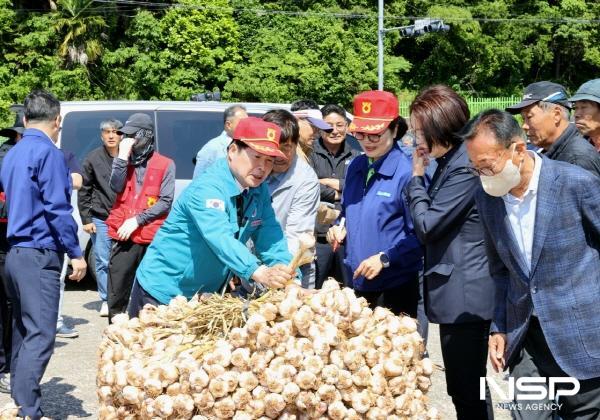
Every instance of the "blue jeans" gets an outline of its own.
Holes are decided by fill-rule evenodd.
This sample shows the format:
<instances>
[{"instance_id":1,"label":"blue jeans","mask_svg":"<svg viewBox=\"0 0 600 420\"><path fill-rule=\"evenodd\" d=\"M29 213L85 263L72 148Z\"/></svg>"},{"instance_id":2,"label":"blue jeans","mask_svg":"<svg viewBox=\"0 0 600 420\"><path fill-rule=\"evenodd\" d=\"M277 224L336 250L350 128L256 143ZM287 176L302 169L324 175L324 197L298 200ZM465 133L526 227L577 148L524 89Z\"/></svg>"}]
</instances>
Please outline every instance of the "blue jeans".
<instances>
[{"instance_id":1,"label":"blue jeans","mask_svg":"<svg viewBox=\"0 0 600 420\"><path fill-rule=\"evenodd\" d=\"M112 242L111 238L108 235L108 229L105 221L95 218L92 219L96 227L96 233L91 234L91 238L95 257L95 266L96 278L99 296L102 301L107 301L107 285L109 261L111 252Z\"/></svg>"}]
</instances>

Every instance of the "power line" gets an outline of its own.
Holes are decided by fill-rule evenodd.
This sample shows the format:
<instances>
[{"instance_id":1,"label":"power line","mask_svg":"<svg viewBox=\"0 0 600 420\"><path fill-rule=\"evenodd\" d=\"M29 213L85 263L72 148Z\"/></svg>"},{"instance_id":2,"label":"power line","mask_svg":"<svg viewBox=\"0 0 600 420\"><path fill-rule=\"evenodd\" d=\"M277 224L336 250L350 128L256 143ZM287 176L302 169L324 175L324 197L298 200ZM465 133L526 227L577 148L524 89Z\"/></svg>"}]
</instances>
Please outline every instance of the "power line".
<instances>
[{"instance_id":1,"label":"power line","mask_svg":"<svg viewBox=\"0 0 600 420\"><path fill-rule=\"evenodd\" d=\"M253 13L259 15L278 15L297 16L320 17L327 17L347 19L377 19L377 14L371 13L326 12L308 11L277 10L246 8L214 6L182 4L175 3L175 4L149 2L138 0L93 0L97 3L107 3L138 6L151 7L158 9L164 9L175 8L193 10L210 10L232 12L242 12ZM449 22L465 22L474 21L486 23L500 23L504 22L527 23L557 23L580 24L589 24L600 23L600 19L564 18L522 18L516 17L498 18L476 17L469 18L449 17L412 16L386 15L385 19L404 20L418 20L428 18L439 18Z\"/></svg>"},{"instance_id":2,"label":"power line","mask_svg":"<svg viewBox=\"0 0 600 420\"><path fill-rule=\"evenodd\" d=\"M137 0L94 0L94 2L109 6L98 7L89 9L86 13L92 14L96 12L113 11L117 8L122 11L129 11L133 12L136 8L141 7L150 11L159 11L173 8L188 10L211 10L223 12L230 12L250 13L258 15L278 15L308 17L323 17L343 19L377 19L377 15L373 13L324 12L310 11L277 10L246 8L181 4L160 3ZM560 24L600 24L600 19L564 18L524 18L516 17L498 18L476 17L467 18L453 17L415 16L386 15L385 20L418 20L430 18L437 19L442 19L447 22L466 22L495 23L517 23ZM45 9L18 9L14 12L27 12L50 13L53 11Z\"/></svg>"}]
</instances>

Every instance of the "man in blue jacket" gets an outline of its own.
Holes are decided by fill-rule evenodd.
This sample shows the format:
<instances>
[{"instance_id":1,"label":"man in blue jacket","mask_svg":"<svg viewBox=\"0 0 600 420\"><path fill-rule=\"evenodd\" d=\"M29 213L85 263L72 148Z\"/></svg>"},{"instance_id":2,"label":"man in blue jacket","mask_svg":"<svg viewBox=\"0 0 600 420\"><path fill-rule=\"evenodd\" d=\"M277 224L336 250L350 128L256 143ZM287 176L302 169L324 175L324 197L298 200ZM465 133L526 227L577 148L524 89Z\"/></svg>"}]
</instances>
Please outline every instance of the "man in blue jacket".
<instances>
[{"instance_id":1,"label":"man in blue jacket","mask_svg":"<svg viewBox=\"0 0 600 420\"><path fill-rule=\"evenodd\" d=\"M0 176L8 207L8 220L7 237L11 248L7 256L6 271L13 309L13 333L11 375L11 394L19 409L19 417L37 419L42 418L40 381L52 354L54 346L60 293L60 275L65 251L71 260L73 271L69 279L79 280L84 276L87 268L77 239L77 226L72 216L70 176L63 153L53 144L57 141L61 123L60 104L57 99L47 92L33 91L24 101L24 120L26 129L21 140L10 150L4 159Z\"/></svg>"},{"instance_id":2,"label":"man in blue jacket","mask_svg":"<svg viewBox=\"0 0 600 420\"><path fill-rule=\"evenodd\" d=\"M196 293L216 292L222 289L231 277L235 276L247 284L259 283L271 288L280 288L292 281L295 273L286 266L291 260L287 242L280 225L276 220L267 186L264 182L272 170L275 157L286 158L279 148L280 128L276 125L254 117L250 117L240 120L235 130L232 143L228 149L226 158L218 160L204 172L202 177L195 179L175 203L171 212L149 247L137 271L128 312L132 316L136 316L145 303L166 304L174 297L180 295L190 298ZM251 252L245 244L252 239L256 255Z\"/></svg>"}]
</instances>

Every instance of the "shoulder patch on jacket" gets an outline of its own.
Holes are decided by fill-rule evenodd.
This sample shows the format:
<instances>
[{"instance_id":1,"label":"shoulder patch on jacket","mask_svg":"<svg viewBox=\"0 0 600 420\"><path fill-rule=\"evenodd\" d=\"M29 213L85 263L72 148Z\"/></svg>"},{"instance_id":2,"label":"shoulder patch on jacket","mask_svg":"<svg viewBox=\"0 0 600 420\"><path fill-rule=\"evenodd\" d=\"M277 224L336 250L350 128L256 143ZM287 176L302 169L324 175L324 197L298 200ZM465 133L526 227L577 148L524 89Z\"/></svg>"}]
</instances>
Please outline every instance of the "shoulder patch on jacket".
<instances>
[{"instance_id":1,"label":"shoulder patch on jacket","mask_svg":"<svg viewBox=\"0 0 600 420\"><path fill-rule=\"evenodd\" d=\"M225 211L225 204L223 200L217 199L207 199L206 202L206 208L216 209L218 210Z\"/></svg>"}]
</instances>

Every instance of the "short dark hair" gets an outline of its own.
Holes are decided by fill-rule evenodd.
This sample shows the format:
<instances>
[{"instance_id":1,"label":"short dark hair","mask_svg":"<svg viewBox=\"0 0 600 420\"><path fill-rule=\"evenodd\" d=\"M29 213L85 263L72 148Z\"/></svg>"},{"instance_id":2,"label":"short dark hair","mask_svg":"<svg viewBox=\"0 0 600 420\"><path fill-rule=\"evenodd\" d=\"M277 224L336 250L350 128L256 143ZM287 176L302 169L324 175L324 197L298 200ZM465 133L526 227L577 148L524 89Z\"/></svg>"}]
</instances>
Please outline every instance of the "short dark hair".
<instances>
[{"instance_id":1,"label":"short dark hair","mask_svg":"<svg viewBox=\"0 0 600 420\"><path fill-rule=\"evenodd\" d=\"M444 147L451 147L461 143L462 139L456 134L462 129L469 119L470 115L468 106L464 98L449 87L445 85L434 85L424 89L418 94L409 107L411 118L418 121L429 149L436 143Z\"/></svg>"},{"instance_id":2,"label":"short dark hair","mask_svg":"<svg viewBox=\"0 0 600 420\"><path fill-rule=\"evenodd\" d=\"M405 119L401 116L400 116L391 121L391 122L387 128L393 132L397 127L397 132L395 138L394 136L394 141L400 140L406 133L408 130L408 125Z\"/></svg>"},{"instance_id":3,"label":"short dark hair","mask_svg":"<svg viewBox=\"0 0 600 420\"><path fill-rule=\"evenodd\" d=\"M313 109L319 110L320 109L318 104L316 101L309 99L299 99L301 100L294 101L291 105L290 110L293 112L302 110Z\"/></svg>"},{"instance_id":4,"label":"short dark hair","mask_svg":"<svg viewBox=\"0 0 600 420\"><path fill-rule=\"evenodd\" d=\"M335 104L325 104L321 109L322 116L325 117L330 114L335 113L343 117L347 120L346 113L346 112L342 106Z\"/></svg>"},{"instance_id":5,"label":"short dark hair","mask_svg":"<svg viewBox=\"0 0 600 420\"><path fill-rule=\"evenodd\" d=\"M227 121L227 120L233 117L237 111L241 110L246 111L246 107L242 105L238 104L229 107L225 109L223 116L223 123L224 125Z\"/></svg>"},{"instance_id":6,"label":"short dark hair","mask_svg":"<svg viewBox=\"0 0 600 420\"><path fill-rule=\"evenodd\" d=\"M29 123L34 122L50 122L56 119L60 114L60 102L49 92L41 90L34 90L26 96L24 103L24 114L26 119Z\"/></svg>"},{"instance_id":7,"label":"short dark hair","mask_svg":"<svg viewBox=\"0 0 600 420\"><path fill-rule=\"evenodd\" d=\"M514 142L515 137L523 138L523 132L518 122L510 113L496 109L489 109L478 114L466 124L459 134L464 141L471 141L483 130L488 130L493 133L497 143L507 148Z\"/></svg>"},{"instance_id":8,"label":"short dark hair","mask_svg":"<svg viewBox=\"0 0 600 420\"><path fill-rule=\"evenodd\" d=\"M288 111L284 109L275 109L269 111L263 115L262 120L273 123L281 127L280 144L286 143L290 141L294 144L298 144L299 140L299 127L297 119Z\"/></svg>"},{"instance_id":9,"label":"short dark hair","mask_svg":"<svg viewBox=\"0 0 600 420\"><path fill-rule=\"evenodd\" d=\"M249 147L246 143L238 139L233 139L229 145L228 148L233 144L234 144L241 150L242 150Z\"/></svg>"}]
</instances>

